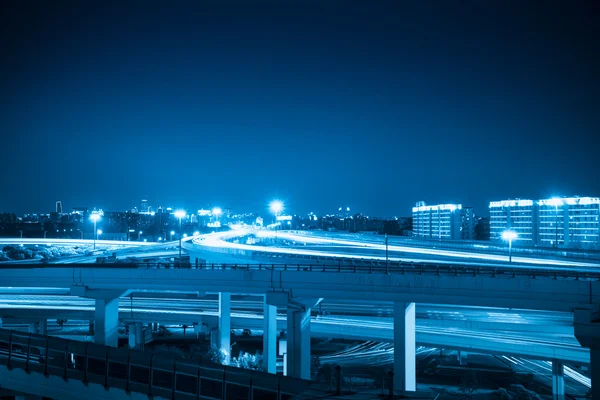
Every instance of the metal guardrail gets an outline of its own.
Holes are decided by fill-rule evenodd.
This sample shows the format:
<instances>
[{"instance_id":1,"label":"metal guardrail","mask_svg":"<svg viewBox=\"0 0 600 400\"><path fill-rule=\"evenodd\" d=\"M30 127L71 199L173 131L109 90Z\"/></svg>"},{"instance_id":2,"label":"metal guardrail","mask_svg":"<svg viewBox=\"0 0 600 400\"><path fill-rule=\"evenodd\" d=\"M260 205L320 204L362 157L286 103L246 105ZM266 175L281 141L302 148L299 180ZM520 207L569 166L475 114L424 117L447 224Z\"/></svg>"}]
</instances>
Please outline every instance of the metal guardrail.
<instances>
[{"instance_id":1,"label":"metal guardrail","mask_svg":"<svg viewBox=\"0 0 600 400\"><path fill-rule=\"evenodd\" d=\"M49 268L78 268L82 269L99 268L124 269L139 268L167 268L205 270L265 270L334 273L354 273L449 276L459 277L463 276L497 278L526 278L535 279L539 278L600 281L600 271L596 272L585 270L580 271L572 268L554 268L550 269L501 266L479 266L405 262L392 261L388 262L348 259L338 259L332 258L333 262L328 259L311 259L312 263L307 263L300 258L296 264L288 261L295 257L284 256L286 257L272 257L273 262L278 258L285 259L285 263L272 262L268 263L249 263L245 264L237 263L198 263L160 262L134 263L84 264L55 264L45 267L38 265L15 265L9 268L14 269Z\"/></svg>"},{"instance_id":2,"label":"metal guardrail","mask_svg":"<svg viewBox=\"0 0 600 400\"><path fill-rule=\"evenodd\" d=\"M0 329L0 363L11 369L15 368L61 377L65 380L73 379L81 381L85 384L92 383L147 395L173 399L242 399L246 400L259 399L286 400L308 389L311 382L277 375L214 364L195 364L190 361L122 348L113 348L87 342L81 342L3 329Z\"/></svg>"}]
</instances>

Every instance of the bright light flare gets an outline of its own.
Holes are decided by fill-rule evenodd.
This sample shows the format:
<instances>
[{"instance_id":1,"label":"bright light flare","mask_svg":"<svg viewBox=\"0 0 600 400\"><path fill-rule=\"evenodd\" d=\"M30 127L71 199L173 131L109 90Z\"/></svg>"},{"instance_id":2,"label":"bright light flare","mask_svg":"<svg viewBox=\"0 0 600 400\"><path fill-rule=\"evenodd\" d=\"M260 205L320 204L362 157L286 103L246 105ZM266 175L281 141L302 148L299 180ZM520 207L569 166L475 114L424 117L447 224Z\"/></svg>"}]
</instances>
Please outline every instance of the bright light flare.
<instances>
[{"instance_id":1,"label":"bright light flare","mask_svg":"<svg viewBox=\"0 0 600 400\"><path fill-rule=\"evenodd\" d=\"M546 204L551 205L557 207L563 204L563 200L560 198L555 197L550 199L549 199Z\"/></svg>"},{"instance_id":2,"label":"bright light flare","mask_svg":"<svg viewBox=\"0 0 600 400\"><path fill-rule=\"evenodd\" d=\"M90 215L89 219L94 222L96 222L101 219L100 213L94 212Z\"/></svg>"},{"instance_id":3,"label":"bright light flare","mask_svg":"<svg viewBox=\"0 0 600 400\"><path fill-rule=\"evenodd\" d=\"M184 210L176 210L174 214L178 219L181 219L185 217L186 215L186 211Z\"/></svg>"},{"instance_id":4,"label":"bright light flare","mask_svg":"<svg viewBox=\"0 0 600 400\"><path fill-rule=\"evenodd\" d=\"M212 213L213 215L218 217L219 216L222 214L222 209L219 207L215 207L212 209Z\"/></svg>"},{"instance_id":5,"label":"bright light flare","mask_svg":"<svg viewBox=\"0 0 600 400\"><path fill-rule=\"evenodd\" d=\"M269 208L270 206L270 211L277 216L283 209L284 207L283 202L279 200L274 200L270 203Z\"/></svg>"},{"instance_id":6,"label":"bright light flare","mask_svg":"<svg viewBox=\"0 0 600 400\"><path fill-rule=\"evenodd\" d=\"M515 232L511 230L507 230L503 232L502 235L503 240L508 241L512 241L517 239L518 238L518 234Z\"/></svg>"}]
</instances>

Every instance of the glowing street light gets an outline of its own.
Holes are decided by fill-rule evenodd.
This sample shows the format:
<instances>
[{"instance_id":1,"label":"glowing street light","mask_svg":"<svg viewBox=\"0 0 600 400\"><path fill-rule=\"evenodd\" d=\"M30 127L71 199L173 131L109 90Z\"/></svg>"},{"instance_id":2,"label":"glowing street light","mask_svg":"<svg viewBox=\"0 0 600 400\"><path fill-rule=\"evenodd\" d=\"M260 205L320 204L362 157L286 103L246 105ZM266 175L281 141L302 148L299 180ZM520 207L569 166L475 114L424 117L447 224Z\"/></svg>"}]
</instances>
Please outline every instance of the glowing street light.
<instances>
[{"instance_id":1,"label":"glowing street light","mask_svg":"<svg viewBox=\"0 0 600 400\"><path fill-rule=\"evenodd\" d=\"M100 229L97 230L97 235L100 235L104 232Z\"/></svg>"},{"instance_id":2,"label":"glowing street light","mask_svg":"<svg viewBox=\"0 0 600 400\"><path fill-rule=\"evenodd\" d=\"M139 231L139 235L138 240L142 240L141 239L143 232L144 231Z\"/></svg>"},{"instance_id":3,"label":"glowing street light","mask_svg":"<svg viewBox=\"0 0 600 400\"><path fill-rule=\"evenodd\" d=\"M284 206L282 201L278 200L273 200L270 204L270 211L277 217L283 210Z\"/></svg>"},{"instance_id":4,"label":"glowing street light","mask_svg":"<svg viewBox=\"0 0 600 400\"><path fill-rule=\"evenodd\" d=\"M222 213L222 209L219 207L215 207L212 209L212 213L218 220L218 218Z\"/></svg>"},{"instance_id":5,"label":"glowing street light","mask_svg":"<svg viewBox=\"0 0 600 400\"><path fill-rule=\"evenodd\" d=\"M508 241L509 245L509 262L512 262L512 241L517 239L518 237L517 233L511 230L507 230L502 233L502 236L503 240Z\"/></svg>"},{"instance_id":6,"label":"glowing street light","mask_svg":"<svg viewBox=\"0 0 600 400\"><path fill-rule=\"evenodd\" d=\"M185 210L177 210L175 211L175 215L179 220L179 262L181 262L182 252L182 220L186 215L186 214Z\"/></svg>"},{"instance_id":7,"label":"glowing street light","mask_svg":"<svg viewBox=\"0 0 600 400\"><path fill-rule=\"evenodd\" d=\"M98 220L100 220L101 216L98 212L94 211L95 212L92 212L90 216L90 220L93 221L94 227L94 237L93 248L95 251L96 247L96 243L98 232L96 226Z\"/></svg>"},{"instance_id":8,"label":"glowing street light","mask_svg":"<svg viewBox=\"0 0 600 400\"><path fill-rule=\"evenodd\" d=\"M171 231L170 234L170 241L172 241L172 238L175 233L175 231Z\"/></svg>"},{"instance_id":9,"label":"glowing street light","mask_svg":"<svg viewBox=\"0 0 600 400\"><path fill-rule=\"evenodd\" d=\"M197 236L201 233L199 231L195 231L193 235L196 236Z\"/></svg>"}]
</instances>

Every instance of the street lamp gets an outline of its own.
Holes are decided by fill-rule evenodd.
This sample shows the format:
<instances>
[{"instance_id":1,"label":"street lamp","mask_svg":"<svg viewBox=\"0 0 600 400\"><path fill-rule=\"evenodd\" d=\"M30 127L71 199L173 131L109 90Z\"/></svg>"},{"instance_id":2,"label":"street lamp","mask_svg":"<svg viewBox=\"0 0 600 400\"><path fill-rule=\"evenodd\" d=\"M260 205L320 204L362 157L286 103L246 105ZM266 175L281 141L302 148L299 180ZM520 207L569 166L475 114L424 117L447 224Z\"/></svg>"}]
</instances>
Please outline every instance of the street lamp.
<instances>
[{"instance_id":1,"label":"street lamp","mask_svg":"<svg viewBox=\"0 0 600 400\"><path fill-rule=\"evenodd\" d=\"M517 233L511 230L507 230L502 233L502 238L509 243L509 262L512 262L512 241L517 239L518 237Z\"/></svg>"},{"instance_id":2,"label":"street lamp","mask_svg":"<svg viewBox=\"0 0 600 400\"><path fill-rule=\"evenodd\" d=\"M275 217L276 222L279 215L283 210L284 206L282 201L278 200L272 200L269 206L270 210L274 215Z\"/></svg>"},{"instance_id":3,"label":"street lamp","mask_svg":"<svg viewBox=\"0 0 600 400\"><path fill-rule=\"evenodd\" d=\"M172 241L172 238L175 233L175 231L171 231L170 234L170 241Z\"/></svg>"},{"instance_id":4,"label":"street lamp","mask_svg":"<svg viewBox=\"0 0 600 400\"><path fill-rule=\"evenodd\" d=\"M212 209L212 213L215 217L217 221L219 217L222 213L222 209L219 207L215 207Z\"/></svg>"},{"instance_id":5,"label":"street lamp","mask_svg":"<svg viewBox=\"0 0 600 400\"><path fill-rule=\"evenodd\" d=\"M186 212L183 210L177 210L176 212L175 210L175 215L179 220L179 260L181 263L182 251L182 218L186 217Z\"/></svg>"},{"instance_id":6,"label":"street lamp","mask_svg":"<svg viewBox=\"0 0 600 400\"><path fill-rule=\"evenodd\" d=\"M386 273L389 273L389 269L388 264L389 266L388 259L388 236L386 232L385 237L385 247L386 265Z\"/></svg>"},{"instance_id":7,"label":"street lamp","mask_svg":"<svg viewBox=\"0 0 600 400\"><path fill-rule=\"evenodd\" d=\"M92 212L90 216L90 220L93 221L94 227L94 238L93 247L94 251L96 248L97 233L98 234L96 227L97 222L101 217L99 213L97 212Z\"/></svg>"},{"instance_id":8,"label":"street lamp","mask_svg":"<svg viewBox=\"0 0 600 400\"><path fill-rule=\"evenodd\" d=\"M273 200L270 204L270 211L277 217L284 207L283 202L279 200Z\"/></svg>"},{"instance_id":9,"label":"street lamp","mask_svg":"<svg viewBox=\"0 0 600 400\"><path fill-rule=\"evenodd\" d=\"M562 200L559 198L551 198L548 204L556 206L555 207L555 247L558 247L558 209L559 205L562 205Z\"/></svg>"}]
</instances>

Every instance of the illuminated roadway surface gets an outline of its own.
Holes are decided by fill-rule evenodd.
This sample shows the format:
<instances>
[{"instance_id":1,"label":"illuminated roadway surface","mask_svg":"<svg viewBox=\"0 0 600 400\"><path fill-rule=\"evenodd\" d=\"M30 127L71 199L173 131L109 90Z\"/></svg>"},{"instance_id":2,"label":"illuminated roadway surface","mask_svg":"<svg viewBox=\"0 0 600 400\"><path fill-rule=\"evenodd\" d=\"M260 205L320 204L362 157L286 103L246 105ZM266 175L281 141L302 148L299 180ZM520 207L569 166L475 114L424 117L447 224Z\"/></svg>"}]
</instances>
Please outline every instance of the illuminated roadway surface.
<instances>
[{"instance_id":1,"label":"illuminated roadway surface","mask_svg":"<svg viewBox=\"0 0 600 400\"><path fill-rule=\"evenodd\" d=\"M386 245L365 241L342 239L326 236L319 236L302 232L255 230L253 231L242 229L229 232L205 235L193 239L193 243L200 248L214 248L253 252L262 252L283 255L287 254L322 257L337 257L361 259L385 260ZM393 261L416 262L433 261L440 263L484 265L515 267L521 265L551 267L566 267L570 269L584 270L598 268L600 264L591 262L570 261L518 256L513 256L513 262L509 264L507 255L489 254L474 252L403 246L391 244L388 248L388 260ZM283 240L290 242L296 242L297 246L291 246L280 243L276 246L269 246L253 244L234 243L230 240L254 233L258 238L275 239L279 242Z\"/></svg>"},{"instance_id":2,"label":"illuminated roadway surface","mask_svg":"<svg viewBox=\"0 0 600 400\"><path fill-rule=\"evenodd\" d=\"M243 228L229 231L182 238L183 242L192 242L200 248L214 248L260 252L283 255L287 254L319 257L338 257L360 259L385 260L385 245L370 236L323 232L253 230ZM582 271L600 267L600 263L562 260L519 256L513 256L513 262L509 264L507 255L491 254L475 252L418 247L397 244L395 240L389 240L388 257L390 261L447 263L466 265L519 267L519 265L551 267L565 267ZM114 241L97 240L97 247L110 246L122 246L126 248L116 250L118 257L170 257L178 255L178 241L164 242L160 243L152 242ZM94 240L60 239L37 239L1 238L0 244L20 244L91 245ZM254 245L230 242L234 239L246 236L254 233L259 239L277 239L276 245L265 246L258 244ZM93 263L98 255L110 255L111 251L105 253L99 250L92 256L75 256L63 261L59 259L53 262Z\"/></svg>"},{"instance_id":3,"label":"illuminated roadway surface","mask_svg":"<svg viewBox=\"0 0 600 400\"><path fill-rule=\"evenodd\" d=\"M498 344L500 349L503 343L525 345L532 348L543 347L559 347L583 351L573 336L572 318L569 314L520 311L493 310L475 307L449 307L419 304L417 308L417 341L431 346L445 336L452 341L479 340ZM385 245L372 238L352 237L348 235L317 234L301 232L236 230L228 232L189 237L183 241L194 241L193 250L197 248L257 252L285 255L290 254L317 257L338 257L360 259L385 260ZM391 241L388 247L390 261L449 263L453 264L506 267L533 266L575 269L579 271L592 270L598 267L598 263L557 260L518 256L513 256L513 263L508 264L508 256L465 251L447 250L399 245ZM354 317L324 315L313 318L312 331L314 335L344 337L344 332L354 332L355 337L381 341L392 340L392 321L389 317L389 306L375 305L344 304L341 308ZM185 315L216 315L216 302L211 300L140 299L135 298L132 311ZM0 308L65 309L93 310L93 303L87 299L61 298L13 298L14 302L0 296ZM137 249L121 249L116 252L118 256L160 257L177 255L178 242L160 243L126 242L114 243L97 241L101 245L145 246ZM246 321L261 319L262 302L235 302L231 305L239 311L232 313L232 325L237 318L242 318ZM230 241L253 233L260 239L277 239L267 246L235 243ZM94 262L97 255L72 257L73 262ZM489 324L486 329L471 329L460 326L475 323ZM343 311L325 303L322 311L334 313ZM93 241L63 241L59 244L89 244ZM120 311L130 311L127 300L122 300ZM13 244L24 243L23 239L14 239ZM492 328L497 323L504 324L504 328ZM46 243L50 240L38 240L37 243ZM423 341L423 337L436 338ZM282 315L277 320L285 320ZM537 326L541 329L530 329Z\"/></svg>"},{"instance_id":4,"label":"illuminated roadway surface","mask_svg":"<svg viewBox=\"0 0 600 400\"><path fill-rule=\"evenodd\" d=\"M580 347L573 335L572 316L568 313L560 313L468 307L461 307L418 304L417 309L417 342L431 347L489 349L489 353L504 354L516 354L531 353L531 358L546 358L544 352L555 352L559 358L585 364L589 362L589 351ZM320 309L324 315L318 315L312 318L311 332L314 336L383 341L393 341L393 326L390 305L373 303L324 301ZM185 298L151 297L147 294L138 294L132 298L120 298L120 319L152 321L192 325L204 316L214 322L218 312L216 299L199 299L190 294ZM30 319L43 315L73 319L93 319L94 300L63 295L58 288L53 295L23 294L9 294L11 290L3 290L0 296L0 310L9 325L10 317ZM232 300L232 327L262 329L262 297L237 297L242 300ZM284 329L285 313L278 316L280 329Z\"/></svg>"}]
</instances>

